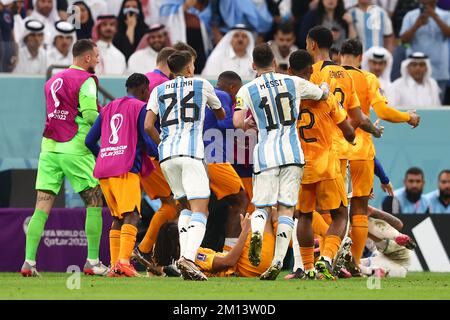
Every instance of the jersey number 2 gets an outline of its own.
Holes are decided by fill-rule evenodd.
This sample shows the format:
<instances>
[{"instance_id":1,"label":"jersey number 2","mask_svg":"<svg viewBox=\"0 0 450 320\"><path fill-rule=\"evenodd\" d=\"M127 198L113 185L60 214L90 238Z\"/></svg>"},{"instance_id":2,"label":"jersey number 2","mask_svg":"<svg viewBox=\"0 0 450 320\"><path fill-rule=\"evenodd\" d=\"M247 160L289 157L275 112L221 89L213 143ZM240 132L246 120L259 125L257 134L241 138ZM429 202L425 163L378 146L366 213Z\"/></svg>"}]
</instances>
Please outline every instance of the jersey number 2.
<instances>
[{"instance_id":1,"label":"jersey number 2","mask_svg":"<svg viewBox=\"0 0 450 320\"><path fill-rule=\"evenodd\" d=\"M194 91L190 91L180 102L181 108L180 107L181 117L182 122L194 122L199 120L200 113L199 106L192 102L187 102L194 97ZM178 118L173 118L175 119L167 120L174 107L177 105L178 101L175 92L170 94L166 94L159 97L160 102L165 104L166 100L170 99L170 103L162 117L161 123L161 127L167 127L173 125L177 125L179 122ZM188 117L187 112L190 108L194 114Z\"/></svg>"},{"instance_id":2,"label":"jersey number 2","mask_svg":"<svg viewBox=\"0 0 450 320\"><path fill-rule=\"evenodd\" d=\"M302 140L303 140L307 143L310 143L315 142L318 140L315 138L306 138L305 136L305 132L303 132L307 129L311 129L314 126L315 122L315 118L313 113L310 110L306 109L302 109L300 112L299 120L300 119L302 118L304 114L309 114L310 121L308 125L304 125L299 127L299 134Z\"/></svg>"}]
</instances>

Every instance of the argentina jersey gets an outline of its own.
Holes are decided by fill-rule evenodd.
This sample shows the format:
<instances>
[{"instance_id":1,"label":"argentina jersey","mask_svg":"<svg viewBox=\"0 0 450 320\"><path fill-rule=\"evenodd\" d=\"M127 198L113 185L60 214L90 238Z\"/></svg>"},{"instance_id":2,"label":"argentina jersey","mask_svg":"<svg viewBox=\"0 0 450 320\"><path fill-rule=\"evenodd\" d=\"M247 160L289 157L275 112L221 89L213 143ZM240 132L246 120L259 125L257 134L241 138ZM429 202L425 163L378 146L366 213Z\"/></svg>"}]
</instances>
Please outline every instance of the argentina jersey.
<instances>
[{"instance_id":1,"label":"argentina jersey","mask_svg":"<svg viewBox=\"0 0 450 320\"><path fill-rule=\"evenodd\" d=\"M220 102L214 92L214 88L208 81L198 78L188 78L179 76L156 87L151 93L147 109L152 111L157 115L159 115L161 132L160 137L161 141L158 147L159 157L160 161L171 157L186 156L199 159L204 159L203 130L206 104L212 109L217 109L221 108Z\"/></svg>"},{"instance_id":2,"label":"argentina jersey","mask_svg":"<svg viewBox=\"0 0 450 320\"><path fill-rule=\"evenodd\" d=\"M304 165L304 157L296 127L296 123L299 113L300 99L307 99L320 100L323 94L322 90L317 86L298 77L292 77L287 75L270 72L263 74L240 89L237 95L237 100L236 110L245 110L250 109L257 125L258 131L258 141L253 152L254 172L258 173L265 170L286 165Z\"/></svg>"}]
</instances>

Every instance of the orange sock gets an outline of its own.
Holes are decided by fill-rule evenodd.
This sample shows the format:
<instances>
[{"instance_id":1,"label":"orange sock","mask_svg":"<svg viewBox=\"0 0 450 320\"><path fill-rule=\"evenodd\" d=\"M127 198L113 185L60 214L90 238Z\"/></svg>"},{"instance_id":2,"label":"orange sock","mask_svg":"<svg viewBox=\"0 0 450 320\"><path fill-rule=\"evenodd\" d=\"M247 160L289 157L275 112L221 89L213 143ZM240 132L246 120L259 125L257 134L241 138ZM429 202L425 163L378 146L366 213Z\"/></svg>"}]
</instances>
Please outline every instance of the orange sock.
<instances>
[{"instance_id":1,"label":"orange sock","mask_svg":"<svg viewBox=\"0 0 450 320\"><path fill-rule=\"evenodd\" d=\"M139 245L139 250L144 253L149 253L152 249L156 241L159 230L162 225L168 221L176 219L177 213L175 207L168 204L163 203L160 209L156 212L152 218L148 229L143 239Z\"/></svg>"},{"instance_id":2,"label":"orange sock","mask_svg":"<svg viewBox=\"0 0 450 320\"><path fill-rule=\"evenodd\" d=\"M321 235L314 234L314 237L318 239L319 241L319 249L321 253L323 252L324 248L324 237L320 236Z\"/></svg>"},{"instance_id":3,"label":"orange sock","mask_svg":"<svg viewBox=\"0 0 450 320\"><path fill-rule=\"evenodd\" d=\"M120 249L120 241L121 231L119 230L110 230L109 234L110 246L110 259L111 267L112 267L117 263Z\"/></svg>"},{"instance_id":4,"label":"orange sock","mask_svg":"<svg viewBox=\"0 0 450 320\"><path fill-rule=\"evenodd\" d=\"M368 216L359 214L357 215L353 215L352 220L352 228L351 235L353 243L351 247L351 251L356 263L359 264L366 242L368 235Z\"/></svg>"},{"instance_id":5,"label":"orange sock","mask_svg":"<svg viewBox=\"0 0 450 320\"><path fill-rule=\"evenodd\" d=\"M331 225L332 221L331 215L328 211L327 213L322 213L321 215L325 222L329 225Z\"/></svg>"},{"instance_id":6,"label":"orange sock","mask_svg":"<svg viewBox=\"0 0 450 320\"><path fill-rule=\"evenodd\" d=\"M314 268L314 247L300 247L300 252L302 259L305 272Z\"/></svg>"},{"instance_id":7,"label":"orange sock","mask_svg":"<svg viewBox=\"0 0 450 320\"><path fill-rule=\"evenodd\" d=\"M322 216L316 211L313 211L312 226L314 233L323 237L325 236L328 230L329 226Z\"/></svg>"},{"instance_id":8,"label":"orange sock","mask_svg":"<svg viewBox=\"0 0 450 320\"><path fill-rule=\"evenodd\" d=\"M329 235L325 237L324 245L324 249L321 255L330 259L333 260L340 246L341 242L341 240L339 236L333 235Z\"/></svg>"},{"instance_id":9,"label":"orange sock","mask_svg":"<svg viewBox=\"0 0 450 320\"><path fill-rule=\"evenodd\" d=\"M120 245L119 260L127 260L129 261L136 241L137 229L136 227L130 224L123 224L121 230L120 241Z\"/></svg>"}]
</instances>

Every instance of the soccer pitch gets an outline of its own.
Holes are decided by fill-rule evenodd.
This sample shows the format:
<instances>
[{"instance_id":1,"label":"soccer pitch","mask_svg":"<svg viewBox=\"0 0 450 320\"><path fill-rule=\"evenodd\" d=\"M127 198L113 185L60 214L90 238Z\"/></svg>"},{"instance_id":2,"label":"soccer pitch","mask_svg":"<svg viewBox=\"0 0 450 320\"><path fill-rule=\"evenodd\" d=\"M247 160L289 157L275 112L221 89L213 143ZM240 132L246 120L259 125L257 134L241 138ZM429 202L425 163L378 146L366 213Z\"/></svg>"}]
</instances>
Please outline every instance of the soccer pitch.
<instances>
[{"instance_id":1,"label":"soccer pitch","mask_svg":"<svg viewBox=\"0 0 450 320\"><path fill-rule=\"evenodd\" d=\"M251 300L255 299L276 300L339 299L450 299L450 273L436 273L425 272L421 273L409 273L405 279L385 278L380 280L364 278L342 279L335 281L319 281L283 280L286 273L282 273L276 281L263 281L253 278L211 278L206 282L198 282L186 281L176 278L112 278L90 277L84 276L67 279L72 275L61 273L42 273L42 278L22 278L19 273L0 273L0 299L99 299L132 299L177 300ZM66 286L76 286L79 280L80 288L71 290Z\"/></svg>"}]
</instances>

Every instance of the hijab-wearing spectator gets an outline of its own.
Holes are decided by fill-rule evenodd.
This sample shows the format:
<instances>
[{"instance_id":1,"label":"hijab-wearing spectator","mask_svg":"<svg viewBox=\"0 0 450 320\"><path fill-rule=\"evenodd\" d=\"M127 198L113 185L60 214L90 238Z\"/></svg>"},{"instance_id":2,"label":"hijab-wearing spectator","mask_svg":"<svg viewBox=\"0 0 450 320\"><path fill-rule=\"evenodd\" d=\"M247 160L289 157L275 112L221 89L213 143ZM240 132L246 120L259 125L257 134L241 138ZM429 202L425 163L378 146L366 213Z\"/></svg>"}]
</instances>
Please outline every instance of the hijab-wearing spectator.
<instances>
[{"instance_id":1,"label":"hijab-wearing spectator","mask_svg":"<svg viewBox=\"0 0 450 320\"><path fill-rule=\"evenodd\" d=\"M306 38L309 31L313 27L317 25L322 25L332 30L334 41L334 46L339 49L346 38L355 38L356 33L353 27L350 15L345 11L343 0L320 0L317 9L311 10L304 16L303 21L298 34L300 40L299 41L301 47L306 49Z\"/></svg>"},{"instance_id":2,"label":"hijab-wearing spectator","mask_svg":"<svg viewBox=\"0 0 450 320\"><path fill-rule=\"evenodd\" d=\"M148 28L144 21L144 17L141 5L138 0L124 0L118 17L118 32L114 39L114 44L125 56L127 60L135 51Z\"/></svg>"},{"instance_id":3,"label":"hijab-wearing spectator","mask_svg":"<svg viewBox=\"0 0 450 320\"><path fill-rule=\"evenodd\" d=\"M89 8L92 14L93 19L96 20L98 16L103 15L101 16L107 15L107 6L106 2L110 0L84 0L84 1Z\"/></svg>"},{"instance_id":4,"label":"hijab-wearing spectator","mask_svg":"<svg viewBox=\"0 0 450 320\"><path fill-rule=\"evenodd\" d=\"M155 68L156 64L156 60L159 52L165 47L170 45L166 30L164 25L159 24L151 26L147 33L143 37L138 47L136 52L132 54L128 61L128 73L146 73L151 71Z\"/></svg>"},{"instance_id":5,"label":"hijab-wearing spectator","mask_svg":"<svg viewBox=\"0 0 450 320\"><path fill-rule=\"evenodd\" d=\"M70 23L65 21L60 21L55 24L52 37L52 45L47 51L47 66L54 65L66 65L68 66L72 64L72 47L76 40L76 30L74 26Z\"/></svg>"},{"instance_id":6,"label":"hijab-wearing spectator","mask_svg":"<svg viewBox=\"0 0 450 320\"><path fill-rule=\"evenodd\" d=\"M437 82L431 77L432 71L430 61L424 53L419 52L415 52L402 62L401 72L402 76L400 78L393 82L392 86L394 98L391 104L397 106L418 107L433 107L441 105L439 97L439 88Z\"/></svg>"},{"instance_id":7,"label":"hijab-wearing spectator","mask_svg":"<svg viewBox=\"0 0 450 320\"><path fill-rule=\"evenodd\" d=\"M86 1L75 1L73 5L78 7L80 11L80 28L76 29L77 38L80 39L89 39L91 38L92 30L94 26L94 22L92 14L90 9L85 2Z\"/></svg>"},{"instance_id":8,"label":"hijab-wearing spectator","mask_svg":"<svg viewBox=\"0 0 450 320\"><path fill-rule=\"evenodd\" d=\"M211 19L212 15L211 6L208 0L166 0L161 5L160 10L161 22L165 25L172 43L181 42L186 43L195 49L197 53L197 58L195 62L195 72L200 73L203 69L206 62L206 58L212 47L211 36Z\"/></svg>"},{"instance_id":9,"label":"hijab-wearing spectator","mask_svg":"<svg viewBox=\"0 0 450 320\"><path fill-rule=\"evenodd\" d=\"M391 53L386 49L382 47L372 47L363 54L362 62L361 65L362 69L366 70L376 75L380 83L380 87L383 91L389 102L393 101L392 84L390 76L392 68L393 58Z\"/></svg>"},{"instance_id":10,"label":"hijab-wearing spectator","mask_svg":"<svg viewBox=\"0 0 450 320\"><path fill-rule=\"evenodd\" d=\"M252 68L253 59L252 58L252 53L255 45L253 36L243 25L238 25L224 36L212 52L207 61L205 68L203 69L202 76L216 79L223 71L233 71L240 75L244 79L252 79L257 74Z\"/></svg>"},{"instance_id":11,"label":"hijab-wearing spectator","mask_svg":"<svg viewBox=\"0 0 450 320\"><path fill-rule=\"evenodd\" d=\"M21 44L22 45L19 51L18 63L13 73L24 74L45 74L47 65L46 62L46 52L43 47L45 25L41 21L30 18L24 20L24 31L22 35Z\"/></svg>"},{"instance_id":12,"label":"hijab-wearing spectator","mask_svg":"<svg viewBox=\"0 0 450 320\"><path fill-rule=\"evenodd\" d=\"M96 72L100 74L117 75L125 74L126 69L126 59L122 52L115 47L112 42L118 30L116 17L112 15L107 15L105 16L99 16L93 29L92 36L93 41L97 44L100 54L100 62L97 66Z\"/></svg>"}]
</instances>

